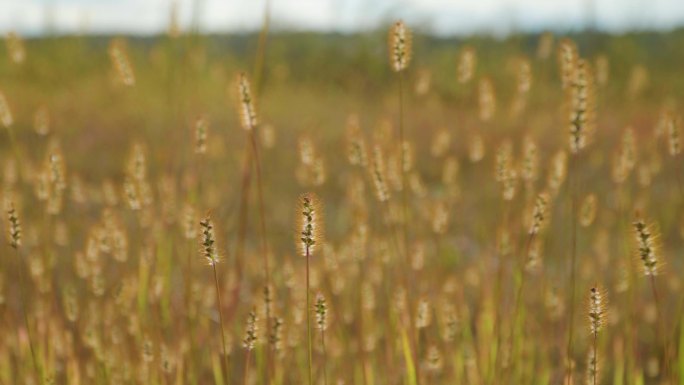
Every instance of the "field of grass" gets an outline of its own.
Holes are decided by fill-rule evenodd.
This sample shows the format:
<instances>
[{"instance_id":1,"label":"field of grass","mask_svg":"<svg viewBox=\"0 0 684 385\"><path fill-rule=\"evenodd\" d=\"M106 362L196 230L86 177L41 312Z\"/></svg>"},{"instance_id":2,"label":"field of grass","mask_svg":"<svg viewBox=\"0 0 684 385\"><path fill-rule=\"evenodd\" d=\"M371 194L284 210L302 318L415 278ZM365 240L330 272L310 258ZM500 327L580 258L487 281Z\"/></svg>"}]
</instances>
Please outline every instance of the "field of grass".
<instances>
[{"instance_id":1,"label":"field of grass","mask_svg":"<svg viewBox=\"0 0 684 385\"><path fill-rule=\"evenodd\" d=\"M3 242L0 257L0 384L259 384L403 385L452 384L684 384L684 155L682 151L684 32L624 34L518 35L503 39L476 36L450 39L410 33L409 27L396 23L384 30L354 35L329 35L286 32L236 36L161 36L153 38L76 36L24 39L10 34L0 55L0 162Z\"/></svg>"}]
</instances>

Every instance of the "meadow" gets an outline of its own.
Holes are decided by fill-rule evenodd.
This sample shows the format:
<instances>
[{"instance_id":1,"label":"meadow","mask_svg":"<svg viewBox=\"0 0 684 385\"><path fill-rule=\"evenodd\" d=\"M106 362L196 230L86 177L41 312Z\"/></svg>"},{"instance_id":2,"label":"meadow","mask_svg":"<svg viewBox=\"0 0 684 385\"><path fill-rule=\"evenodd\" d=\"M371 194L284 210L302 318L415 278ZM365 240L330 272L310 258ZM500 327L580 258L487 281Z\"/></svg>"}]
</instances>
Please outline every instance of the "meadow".
<instances>
[{"instance_id":1,"label":"meadow","mask_svg":"<svg viewBox=\"0 0 684 385\"><path fill-rule=\"evenodd\" d=\"M260 384L409 384L684 384L684 200L681 108L684 97L684 31L611 35L597 32L437 38L398 22L379 30L351 35L279 32L224 36L199 35L175 30L157 37L49 36L28 39L9 33L0 54L0 165L4 241L0 247L0 384Z\"/></svg>"}]
</instances>

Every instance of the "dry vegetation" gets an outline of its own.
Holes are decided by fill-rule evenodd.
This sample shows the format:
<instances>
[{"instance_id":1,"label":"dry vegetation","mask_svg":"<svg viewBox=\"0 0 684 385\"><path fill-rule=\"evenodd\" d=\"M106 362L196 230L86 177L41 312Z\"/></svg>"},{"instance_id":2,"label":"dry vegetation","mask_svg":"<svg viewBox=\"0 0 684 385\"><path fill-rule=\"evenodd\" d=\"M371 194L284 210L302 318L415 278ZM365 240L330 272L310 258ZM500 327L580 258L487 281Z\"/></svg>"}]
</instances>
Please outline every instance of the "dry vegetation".
<instances>
[{"instance_id":1,"label":"dry vegetation","mask_svg":"<svg viewBox=\"0 0 684 385\"><path fill-rule=\"evenodd\" d=\"M571 38L516 36L502 42L484 38L450 41L415 35L401 22L389 26L388 49L381 33L344 37L277 34L224 39L172 33L152 40L72 37L26 40L10 33L0 65L0 139L5 241L0 269L0 384L580 384L684 384L683 191L680 59L667 51L684 44L681 34L616 36L582 35Z\"/></svg>"}]
</instances>

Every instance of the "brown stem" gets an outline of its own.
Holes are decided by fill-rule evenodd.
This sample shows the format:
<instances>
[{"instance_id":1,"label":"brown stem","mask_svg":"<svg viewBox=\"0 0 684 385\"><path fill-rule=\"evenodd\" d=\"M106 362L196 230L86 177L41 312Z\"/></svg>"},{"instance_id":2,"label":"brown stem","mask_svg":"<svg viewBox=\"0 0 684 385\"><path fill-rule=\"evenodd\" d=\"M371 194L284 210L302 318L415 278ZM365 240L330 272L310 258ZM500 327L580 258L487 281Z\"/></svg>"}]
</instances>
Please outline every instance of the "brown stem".
<instances>
[{"instance_id":1,"label":"brown stem","mask_svg":"<svg viewBox=\"0 0 684 385\"><path fill-rule=\"evenodd\" d=\"M311 328L310 319L311 315L310 302L310 254L309 247L307 244L305 253L306 261L306 303L307 325L308 356L308 380L309 385L313 385L312 356L312 347Z\"/></svg>"},{"instance_id":2,"label":"brown stem","mask_svg":"<svg viewBox=\"0 0 684 385\"><path fill-rule=\"evenodd\" d=\"M325 339L325 330L321 329L321 335L323 354L323 363L324 381L324 385L328 385L327 378L327 357Z\"/></svg>"},{"instance_id":3,"label":"brown stem","mask_svg":"<svg viewBox=\"0 0 684 385\"><path fill-rule=\"evenodd\" d=\"M243 382L244 380L244 385L247 385L248 383L249 371L249 367L251 356L251 349L247 350L247 351L245 363L244 375Z\"/></svg>"},{"instance_id":4,"label":"brown stem","mask_svg":"<svg viewBox=\"0 0 684 385\"><path fill-rule=\"evenodd\" d=\"M665 374L664 372L665 377L669 377L671 374L670 368L669 357L668 341L662 338L661 332L660 328L664 331L666 330L660 307L660 302L655 281L654 275L650 275L650 284L656 308L656 312L657 320L655 329L656 343L657 344L662 342L665 353L663 358L664 364Z\"/></svg>"},{"instance_id":5,"label":"brown stem","mask_svg":"<svg viewBox=\"0 0 684 385\"><path fill-rule=\"evenodd\" d=\"M20 285L19 284L20 295L23 311L24 320L25 326L27 333L30 351L34 368L38 377L38 380L42 382L41 375L41 369L37 361L32 338L31 334L31 330L29 325L28 316L26 296L26 281L27 281L24 269L23 268L20 257L19 250L15 247L15 252L17 257Z\"/></svg>"},{"instance_id":6,"label":"brown stem","mask_svg":"<svg viewBox=\"0 0 684 385\"><path fill-rule=\"evenodd\" d=\"M266 291L270 290L270 274L268 248L263 193L263 183L261 167L257 142L255 128L250 129L250 138L256 172L256 176L258 199L261 237L261 251L263 255L263 259ZM271 323L270 304L266 303L266 328L269 333L271 329ZM270 350L266 349L267 367L267 375L270 372L271 354Z\"/></svg>"},{"instance_id":7,"label":"brown stem","mask_svg":"<svg viewBox=\"0 0 684 385\"><path fill-rule=\"evenodd\" d=\"M524 287L526 280L525 263L525 259L529 254L530 245L534 239L535 235L534 233L528 235L525 248L525 252L521 259L520 270L521 280L516 293L514 308L512 316L512 324L510 332L508 351L512 356L514 347L514 335L516 330L517 330L519 318L519 311L521 306L523 293L524 293ZM512 370L510 375L513 375Z\"/></svg>"},{"instance_id":8,"label":"brown stem","mask_svg":"<svg viewBox=\"0 0 684 385\"><path fill-rule=\"evenodd\" d=\"M216 290L217 300L217 307L219 314L221 335L222 341L223 360L225 367L225 373L227 374L228 369L228 365L227 352L225 341L226 341L225 336L223 321L223 313L221 305L221 300L219 284L216 267L216 263L212 263Z\"/></svg>"},{"instance_id":9,"label":"brown stem","mask_svg":"<svg viewBox=\"0 0 684 385\"><path fill-rule=\"evenodd\" d=\"M573 344L574 318L576 290L576 265L577 243L577 215L576 211L577 201L577 195L575 169L576 154L571 154L569 169L569 177L571 200L571 207L570 211L571 221L571 263L570 288L568 338L566 352L567 365L566 372L567 383L570 384L572 376L572 354Z\"/></svg>"}]
</instances>

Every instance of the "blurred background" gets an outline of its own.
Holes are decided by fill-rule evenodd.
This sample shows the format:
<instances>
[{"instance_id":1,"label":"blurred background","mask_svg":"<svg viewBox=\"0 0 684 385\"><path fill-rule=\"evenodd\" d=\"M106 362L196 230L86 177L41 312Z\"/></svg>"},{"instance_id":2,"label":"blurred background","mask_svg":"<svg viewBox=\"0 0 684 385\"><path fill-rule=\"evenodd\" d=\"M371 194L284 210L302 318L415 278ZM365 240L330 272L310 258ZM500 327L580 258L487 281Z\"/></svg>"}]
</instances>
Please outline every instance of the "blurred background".
<instances>
[{"instance_id":1,"label":"blurred background","mask_svg":"<svg viewBox=\"0 0 684 385\"><path fill-rule=\"evenodd\" d=\"M532 32L549 29L557 31L574 31L586 28L615 32L636 29L661 30L675 28L684 23L684 0L490 0L468 1L442 0L271 0L272 28L277 29L352 33L375 28L397 18L405 19L409 24L421 27L422 31L442 35L488 33L503 35L512 32ZM28 35L88 33L106 34L110 33L155 34L165 31L170 15L175 14L180 26L187 29L198 28L204 32L217 33L254 31L259 29L266 0L227 1L223 0L0 0L0 33L12 30Z\"/></svg>"}]
</instances>

